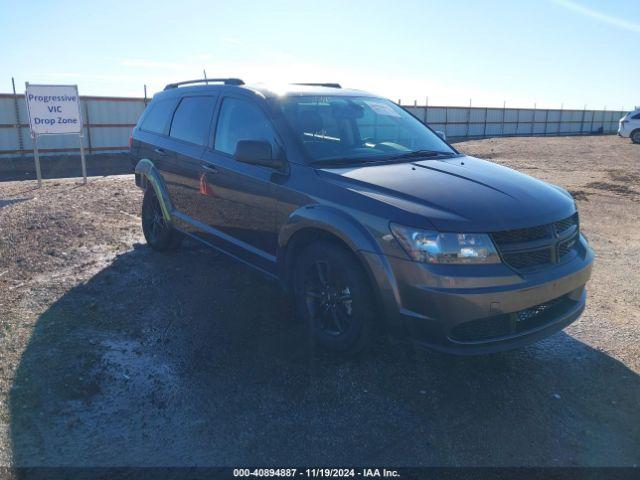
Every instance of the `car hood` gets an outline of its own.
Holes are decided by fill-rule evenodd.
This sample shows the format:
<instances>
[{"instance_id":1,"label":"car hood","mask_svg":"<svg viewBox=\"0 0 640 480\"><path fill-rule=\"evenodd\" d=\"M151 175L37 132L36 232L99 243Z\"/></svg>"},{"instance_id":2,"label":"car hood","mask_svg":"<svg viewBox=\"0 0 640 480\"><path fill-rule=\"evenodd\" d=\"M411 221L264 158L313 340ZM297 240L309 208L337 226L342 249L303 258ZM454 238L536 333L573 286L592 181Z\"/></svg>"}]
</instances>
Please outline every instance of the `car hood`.
<instances>
[{"instance_id":1,"label":"car hood","mask_svg":"<svg viewBox=\"0 0 640 480\"><path fill-rule=\"evenodd\" d=\"M494 163L467 156L442 159L431 159L404 163L322 169L322 175L330 181L340 183L343 187L399 208L408 217L389 220L411 222L416 226L423 226L425 220L438 230L456 232L487 232L526 227L543 224L568 217L576 210L573 200L565 190Z\"/></svg>"}]
</instances>

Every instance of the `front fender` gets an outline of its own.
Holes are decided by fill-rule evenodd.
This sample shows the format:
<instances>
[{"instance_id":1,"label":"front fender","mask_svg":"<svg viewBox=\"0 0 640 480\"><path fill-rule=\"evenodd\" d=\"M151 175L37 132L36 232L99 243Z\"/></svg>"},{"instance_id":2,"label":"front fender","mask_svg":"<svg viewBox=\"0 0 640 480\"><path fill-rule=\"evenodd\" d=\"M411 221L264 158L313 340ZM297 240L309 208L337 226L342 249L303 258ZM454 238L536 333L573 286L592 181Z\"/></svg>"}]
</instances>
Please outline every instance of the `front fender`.
<instances>
[{"instance_id":1,"label":"front fender","mask_svg":"<svg viewBox=\"0 0 640 480\"><path fill-rule=\"evenodd\" d=\"M278 240L278 260L281 276L288 284L291 261L287 253L291 239L298 233L306 229L311 229L328 233L343 241L362 263L386 315L388 325L393 325L398 313L400 302L399 292L391 266L374 237L363 225L345 211L333 207L321 205L311 205L302 207L291 214L286 224L280 230Z\"/></svg>"},{"instance_id":2,"label":"front fender","mask_svg":"<svg viewBox=\"0 0 640 480\"><path fill-rule=\"evenodd\" d=\"M144 178L145 182L140 183L141 187L146 188L146 184L150 184L153 188L159 201L165 222L171 222L171 213L173 209L164 181L161 175L153 163L147 159L142 159L136 164L135 171L136 178Z\"/></svg>"},{"instance_id":3,"label":"front fender","mask_svg":"<svg viewBox=\"0 0 640 480\"><path fill-rule=\"evenodd\" d=\"M321 205L309 205L300 208L292 213L284 226L280 230L278 238L278 249L285 249L291 237L301 230L307 228L322 230L337 237L350 247L352 251L366 250L376 253L382 253L378 244L370 233L358 222L351 216L339 209Z\"/></svg>"}]
</instances>

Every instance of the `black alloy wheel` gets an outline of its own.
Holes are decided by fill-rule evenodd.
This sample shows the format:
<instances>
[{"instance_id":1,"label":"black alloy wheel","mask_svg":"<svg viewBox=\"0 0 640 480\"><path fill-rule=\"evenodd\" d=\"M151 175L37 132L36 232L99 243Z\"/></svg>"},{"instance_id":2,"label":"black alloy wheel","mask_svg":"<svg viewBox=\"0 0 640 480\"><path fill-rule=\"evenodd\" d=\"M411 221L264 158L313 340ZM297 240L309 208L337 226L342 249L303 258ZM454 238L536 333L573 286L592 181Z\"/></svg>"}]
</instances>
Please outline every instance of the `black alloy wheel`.
<instances>
[{"instance_id":1,"label":"black alloy wheel","mask_svg":"<svg viewBox=\"0 0 640 480\"><path fill-rule=\"evenodd\" d=\"M145 192L143 200L142 211L142 227L145 238L149 246L154 249L160 251L168 251L175 250L179 245L182 238L181 234L172 227L166 220L163 215L162 208L153 188L149 187Z\"/></svg>"},{"instance_id":2,"label":"black alloy wheel","mask_svg":"<svg viewBox=\"0 0 640 480\"><path fill-rule=\"evenodd\" d=\"M344 335L349 329L353 319L353 298L347 279L342 276L325 261L317 259L305 274L304 293L309 314L314 321L318 322L323 333L332 336Z\"/></svg>"},{"instance_id":3,"label":"black alloy wheel","mask_svg":"<svg viewBox=\"0 0 640 480\"><path fill-rule=\"evenodd\" d=\"M298 316L307 323L312 338L317 345L328 350L345 353L355 353L363 349L368 343L375 324L374 299L369 281L361 263L352 252L337 242L322 240L310 245L301 252L296 262L293 274L293 285Z\"/></svg>"}]
</instances>

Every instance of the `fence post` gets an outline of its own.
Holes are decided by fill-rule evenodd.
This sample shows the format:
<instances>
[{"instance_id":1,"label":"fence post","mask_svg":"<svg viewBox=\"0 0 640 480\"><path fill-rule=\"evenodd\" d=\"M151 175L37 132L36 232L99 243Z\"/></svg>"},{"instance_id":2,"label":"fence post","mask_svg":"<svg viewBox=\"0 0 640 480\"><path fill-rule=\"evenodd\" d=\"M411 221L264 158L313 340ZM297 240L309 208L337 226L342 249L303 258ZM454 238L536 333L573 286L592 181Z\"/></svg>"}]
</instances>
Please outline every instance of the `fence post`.
<instances>
[{"instance_id":1,"label":"fence post","mask_svg":"<svg viewBox=\"0 0 640 480\"><path fill-rule=\"evenodd\" d=\"M563 102L562 102L560 107L560 111L558 129L557 134L559 135L562 133L561 128L562 130L562 125L563 107Z\"/></svg>"},{"instance_id":2,"label":"fence post","mask_svg":"<svg viewBox=\"0 0 640 480\"><path fill-rule=\"evenodd\" d=\"M583 135L584 133L584 123L586 108L586 103L583 108L583 110L581 120L581 125L580 134Z\"/></svg>"},{"instance_id":3,"label":"fence post","mask_svg":"<svg viewBox=\"0 0 640 480\"><path fill-rule=\"evenodd\" d=\"M424 113L424 121L425 125L427 124L428 116L427 114L428 112L429 97L427 95L426 99Z\"/></svg>"},{"instance_id":4,"label":"fence post","mask_svg":"<svg viewBox=\"0 0 640 480\"><path fill-rule=\"evenodd\" d=\"M507 100L503 101L502 117L501 126L501 136L504 136L505 117L506 113L506 101Z\"/></svg>"},{"instance_id":5,"label":"fence post","mask_svg":"<svg viewBox=\"0 0 640 480\"><path fill-rule=\"evenodd\" d=\"M87 129L87 133L88 149L90 155L92 152L92 147L91 132L90 121L88 105L88 99L85 98L84 101L85 118Z\"/></svg>"},{"instance_id":6,"label":"fence post","mask_svg":"<svg viewBox=\"0 0 640 480\"><path fill-rule=\"evenodd\" d=\"M464 135L468 138L470 134L470 120L472 103L472 99L470 99L469 106L467 113L467 118L466 135Z\"/></svg>"},{"instance_id":7,"label":"fence post","mask_svg":"<svg viewBox=\"0 0 640 480\"><path fill-rule=\"evenodd\" d=\"M144 85L144 104L146 109L146 107L148 102L147 97L147 87L145 83Z\"/></svg>"},{"instance_id":8,"label":"fence post","mask_svg":"<svg viewBox=\"0 0 640 480\"><path fill-rule=\"evenodd\" d=\"M24 145L23 141L22 130L20 122L20 115L19 104L15 86L15 81L13 76L12 79L12 84L14 100L15 118L15 128L17 129L18 143L21 157L25 157L24 149Z\"/></svg>"},{"instance_id":9,"label":"fence post","mask_svg":"<svg viewBox=\"0 0 640 480\"><path fill-rule=\"evenodd\" d=\"M447 135L448 117L448 108L446 107L444 107L445 111L445 120L444 124L445 136Z\"/></svg>"},{"instance_id":10,"label":"fence post","mask_svg":"<svg viewBox=\"0 0 640 480\"><path fill-rule=\"evenodd\" d=\"M488 107L485 107L484 118L483 137L486 137L487 122L488 112Z\"/></svg>"},{"instance_id":11,"label":"fence post","mask_svg":"<svg viewBox=\"0 0 640 480\"><path fill-rule=\"evenodd\" d=\"M530 133L533 137L534 132L535 122L536 118L537 104L538 103L534 102L534 107L533 116L531 124L531 128Z\"/></svg>"}]
</instances>

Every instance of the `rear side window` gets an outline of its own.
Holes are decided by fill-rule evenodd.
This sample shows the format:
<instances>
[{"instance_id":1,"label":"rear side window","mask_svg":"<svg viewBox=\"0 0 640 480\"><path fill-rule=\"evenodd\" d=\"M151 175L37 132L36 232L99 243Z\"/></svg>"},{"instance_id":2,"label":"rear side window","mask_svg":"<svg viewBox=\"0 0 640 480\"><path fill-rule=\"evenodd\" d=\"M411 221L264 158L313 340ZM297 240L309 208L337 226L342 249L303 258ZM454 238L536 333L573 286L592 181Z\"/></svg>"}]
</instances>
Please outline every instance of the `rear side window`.
<instances>
[{"instance_id":1,"label":"rear side window","mask_svg":"<svg viewBox=\"0 0 640 480\"><path fill-rule=\"evenodd\" d=\"M272 148L276 149L275 136L275 132L269 120L261 109L257 106L247 101L231 98L226 98L223 102L218 121L215 137L215 150L233 155L235 152L238 140L265 140L272 144Z\"/></svg>"},{"instance_id":2,"label":"rear side window","mask_svg":"<svg viewBox=\"0 0 640 480\"><path fill-rule=\"evenodd\" d=\"M635 119L640 119L640 113L638 113L634 115L630 118Z\"/></svg>"},{"instance_id":3,"label":"rear side window","mask_svg":"<svg viewBox=\"0 0 640 480\"><path fill-rule=\"evenodd\" d=\"M141 129L152 133L165 134L169 122L175 105L175 99L166 99L150 104L148 113L145 116L140 126Z\"/></svg>"},{"instance_id":4,"label":"rear side window","mask_svg":"<svg viewBox=\"0 0 640 480\"><path fill-rule=\"evenodd\" d=\"M200 145L204 145L208 136L209 129L216 98L207 96L197 96L195 97L184 97L175 111L171 125L170 132L171 137L191 143Z\"/></svg>"}]
</instances>

